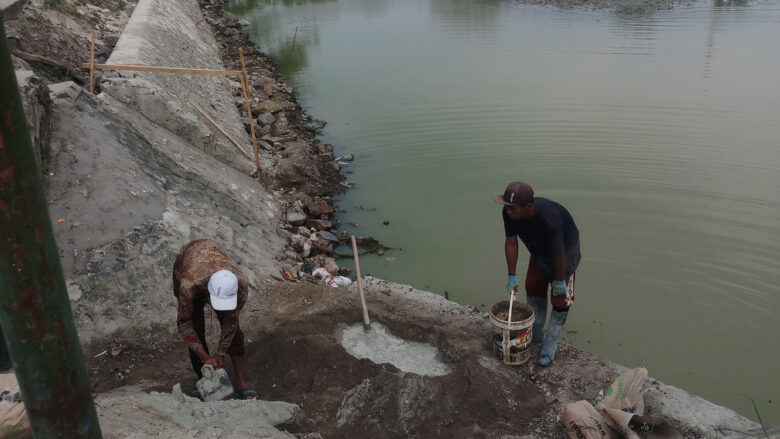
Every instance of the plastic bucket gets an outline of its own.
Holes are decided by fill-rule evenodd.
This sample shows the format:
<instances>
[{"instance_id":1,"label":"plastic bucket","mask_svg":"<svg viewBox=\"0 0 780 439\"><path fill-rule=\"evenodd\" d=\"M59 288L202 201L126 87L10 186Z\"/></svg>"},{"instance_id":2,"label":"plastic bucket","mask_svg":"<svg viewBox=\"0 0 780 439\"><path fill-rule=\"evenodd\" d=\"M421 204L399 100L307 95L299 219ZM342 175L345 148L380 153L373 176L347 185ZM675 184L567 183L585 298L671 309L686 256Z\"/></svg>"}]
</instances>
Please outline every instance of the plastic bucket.
<instances>
[{"instance_id":1,"label":"plastic bucket","mask_svg":"<svg viewBox=\"0 0 780 439\"><path fill-rule=\"evenodd\" d=\"M491 309L490 318L493 327L492 336L494 353L508 365L519 365L525 363L530 357L530 351L529 347L532 336L532 327L535 320L533 309L528 304L514 300L512 307L511 323L507 322L509 307L509 300L495 303Z\"/></svg>"}]
</instances>

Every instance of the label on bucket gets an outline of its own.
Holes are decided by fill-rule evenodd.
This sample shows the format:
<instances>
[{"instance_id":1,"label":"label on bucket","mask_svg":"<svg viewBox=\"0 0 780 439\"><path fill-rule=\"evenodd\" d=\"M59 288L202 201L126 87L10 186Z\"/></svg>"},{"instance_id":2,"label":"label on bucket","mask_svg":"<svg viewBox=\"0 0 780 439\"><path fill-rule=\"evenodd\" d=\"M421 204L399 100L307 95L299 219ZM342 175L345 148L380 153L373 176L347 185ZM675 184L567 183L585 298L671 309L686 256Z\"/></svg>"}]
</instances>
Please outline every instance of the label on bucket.
<instances>
[{"instance_id":1,"label":"label on bucket","mask_svg":"<svg viewBox=\"0 0 780 439\"><path fill-rule=\"evenodd\" d=\"M493 332L493 345L495 354L504 361L505 364L512 365L517 365L525 363L530 357L530 352L528 348L532 336L532 332L531 328L524 328L523 330L511 331L505 329L500 332Z\"/></svg>"}]
</instances>

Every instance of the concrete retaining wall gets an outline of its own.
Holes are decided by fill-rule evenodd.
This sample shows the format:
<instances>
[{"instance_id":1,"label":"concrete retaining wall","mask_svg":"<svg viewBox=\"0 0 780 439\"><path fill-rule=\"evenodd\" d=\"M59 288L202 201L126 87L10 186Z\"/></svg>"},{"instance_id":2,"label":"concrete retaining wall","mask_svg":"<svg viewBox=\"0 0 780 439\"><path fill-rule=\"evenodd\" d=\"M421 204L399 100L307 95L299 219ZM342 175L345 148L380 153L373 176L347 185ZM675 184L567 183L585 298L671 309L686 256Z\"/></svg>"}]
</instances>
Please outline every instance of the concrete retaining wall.
<instances>
[{"instance_id":1,"label":"concrete retaining wall","mask_svg":"<svg viewBox=\"0 0 780 439\"><path fill-rule=\"evenodd\" d=\"M119 71L104 73L101 83L103 91L175 134L184 138L192 145L247 173L254 169L253 163L237 153L236 149L203 119L189 103L195 103L204 109L235 139L252 155L252 144L244 126L248 119L239 117L232 95L231 79L220 76L188 75L179 74ZM140 0L107 63L112 64L141 64L149 66L177 67L224 70L218 50L218 45L208 26L194 24L203 16L196 0ZM209 150L209 133L216 133L217 142L216 151Z\"/></svg>"}]
</instances>

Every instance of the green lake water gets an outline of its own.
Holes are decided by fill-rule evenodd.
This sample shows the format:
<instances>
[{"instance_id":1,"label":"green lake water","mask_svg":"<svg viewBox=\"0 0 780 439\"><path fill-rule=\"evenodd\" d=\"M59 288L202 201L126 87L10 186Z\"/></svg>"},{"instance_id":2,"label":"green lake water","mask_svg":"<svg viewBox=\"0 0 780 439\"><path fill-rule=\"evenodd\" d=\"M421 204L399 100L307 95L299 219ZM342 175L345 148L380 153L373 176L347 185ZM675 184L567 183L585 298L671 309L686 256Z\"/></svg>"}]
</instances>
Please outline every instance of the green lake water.
<instances>
[{"instance_id":1,"label":"green lake water","mask_svg":"<svg viewBox=\"0 0 780 439\"><path fill-rule=\"evenodd\" d=\"M443 294L452 300L486 309L505 297L506 272L500 207L490 199L514 179L529 182L538 195L558 201L570 210L580 230L583 256L577 275L577 299L567 322L566 341L625 366L646 365L651 375L756 419L749 397L754 399L766 423L780 424L780 152L780 5L778 1L706 2L651 13L633 14L534 6L502 1L464 0L293 0L285 1L232 1L229 10L250 23L249 31L261 49L274 56L307 112L328 122L321 140L334 144L337 154L353 153L356 161L343 169L356 187L338 199L342 220L358 222L360 227L343 226L350 232L376 236L395 251L361 258L362 272ZM528 256L522 247L518 273L524 274Z\"/></svg>"}]
</instances>

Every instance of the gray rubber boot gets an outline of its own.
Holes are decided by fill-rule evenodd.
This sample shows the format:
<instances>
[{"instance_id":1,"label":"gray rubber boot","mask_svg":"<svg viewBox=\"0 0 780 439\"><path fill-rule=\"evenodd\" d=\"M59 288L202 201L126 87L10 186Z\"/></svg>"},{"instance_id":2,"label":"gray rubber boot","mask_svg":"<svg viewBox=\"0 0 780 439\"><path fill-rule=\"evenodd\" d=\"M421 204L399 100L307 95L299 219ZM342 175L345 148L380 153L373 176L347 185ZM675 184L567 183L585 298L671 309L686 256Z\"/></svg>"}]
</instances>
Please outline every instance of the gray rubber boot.
<instances>
[{"instance_id":1,"label":"gray rubber boot","mask_svg":"<svg viewBox=\"0 0 780 439\"><path fill-rule=\"evenodd\" d=\"M560 335L562 331L568 315L568 308L564 311L558 311L554 309L551 313L550 320L547 332L545 336L541 353L539 360L539 365L548 366L554 360Z\"/></svg>"},{"instance_id":2,"label":"gray rubber boot","mask_svg":"<svg viewBox=\"0 0 780 439\"><path fill-rule=\"evenodd\" d=\"M544 339L544 327L546 319L547 306L548 300L546 296L527 296L527 303L533 308L535 319L532 329L532 343L541 343Z\"/></svg>"}]
</instances>

